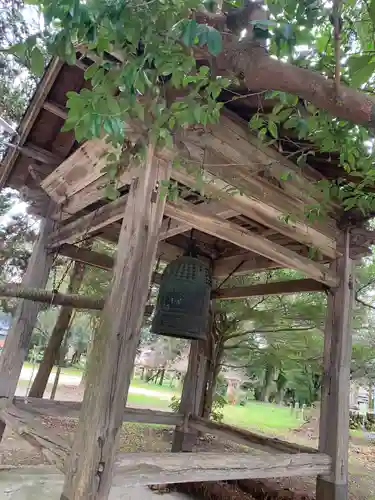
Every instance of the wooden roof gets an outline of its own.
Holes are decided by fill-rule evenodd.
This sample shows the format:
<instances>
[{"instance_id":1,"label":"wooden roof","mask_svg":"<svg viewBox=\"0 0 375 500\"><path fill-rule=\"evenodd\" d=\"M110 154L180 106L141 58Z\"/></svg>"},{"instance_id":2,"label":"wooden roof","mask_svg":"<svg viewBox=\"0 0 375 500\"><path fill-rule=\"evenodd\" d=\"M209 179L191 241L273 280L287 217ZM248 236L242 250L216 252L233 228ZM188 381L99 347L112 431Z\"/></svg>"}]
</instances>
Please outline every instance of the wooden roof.
<instances>
[{"instance_id":1,"label":"wooden roof","mask_svg":"<svg viewBox=\"0 0 375 500\"><path fill-rule=\"evenodd\" d=\"M163 260L171 260L188 248L191 238L195 239L200 255L215 262L216 276L224 276L233 271L238 272L279 267L291 267L326 284L333 284L325 264L340 254L340 233L338 222L342 215L342 208L331 203L329 216L320 221L308 222L305 216L305 206L322 202L321 193L313 186L327 172L327 178L338 177L337 165L322 155L321 162L317 154L312 165L302 170L273 147L264 146L248 129L246 120L258 109L259 95L236 100L226 107L219 124L187 131L181 140L179 155L197 165L204 165L205 192L212 198L208 201L198 194L195 177L185 170L173 170L172 177L178 184L183 201L181 206L167 205L159 252ZM53 215L60 223L51 240L52 247L76 243L89 237L100 236L116 243L128 184L133 174L130 168L120 178L122 195L120 199L110 203L105 199L103 186L105 179L101 155L107 145L99 139L78 145L72 132L60 132L66 116L66 92L73 90L78 91L89 84L84 80L84 61L74 66L69 66L54 58L49 65L19 128L18 148L9 148L1 166L0 185L12 187L20 191L24 199L30 203L35 214L46 215L50 198L57 204ZM169 151L162 151L159 161L168 161L173 153ZM137 132L129 126L130 135ZM361 244L365 246L369 243L362 239Z\"/></svg>"}]
</instances>

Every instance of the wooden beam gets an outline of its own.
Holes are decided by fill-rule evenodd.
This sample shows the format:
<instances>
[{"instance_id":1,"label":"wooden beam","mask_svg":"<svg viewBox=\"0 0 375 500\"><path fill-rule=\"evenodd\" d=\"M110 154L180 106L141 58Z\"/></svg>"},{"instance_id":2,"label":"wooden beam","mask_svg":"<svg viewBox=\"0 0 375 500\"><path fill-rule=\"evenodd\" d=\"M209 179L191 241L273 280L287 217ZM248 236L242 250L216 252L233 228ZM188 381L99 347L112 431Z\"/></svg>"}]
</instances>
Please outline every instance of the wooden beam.
<instances>
[{"instance_id":1,"label":"wooden beam","mask_svg":"<svg viewBox=\"0 0 375 500\"><path fill-rule=\"evenodd\" d=\"M29 398L15 397L13 403L16 408L33 413L45 416L78 418L82 407L82 403L73 401L60 401L37 398ZM169 425L173 426L178 425L183 421L183 415L179 413L144 409L126 407L123 414L123 422L132 422L152 424Z\"/></svg>"},{"instance_id":2,"label":"wooden beam","mask_svg":"<svg viewBox=\"0 0 375 500\"><path fill-rule=\"evenodd\" d=\"M39 309L39 304L26 300L19 300L15 314L13 317L12 326L7 336L3 350L0 356L0 399L11 399L14 397L22 367L27 355L30 340L36 322ZM38 287L42 288L46 285L53 260L53 255L47 251L47 240L49 235L53 229L53 221L46 219L42 221L38 238L34 244L32 254L28 262L28 266L22 281L22 287ZM1 441L5 425L0 421L0 441Z\"/></svg>"},{"instance_id":3,"label":"wooden beam","mask_svg":"<svg viewBox=\"0 0 375 500\"><path fill-rule=\"evenodd\" d=\"M134 364L141 326L159 238L159 234L166 199L158 194L158 187L169 178L170 165L154 158L154 147L149 144L146 157L146 165L139 170L139 177L132 181L123 215L113 280L104 308L100 327L95 336L88 367L86 388L79 423L67 468L62 498L66 500L80 500L87 497L93 500L104 500L108 498L111 483L117 443Z\"/></svg>"},{"instance_id":4,"label":"wooden beam","mask_svg":"<svg viewBox=\"0 0 375 500\"><path fill-rule=\"evenodd\" d=\"M316 280L331 286L335 286L337 282L336 276L325 266L315 262L273 242L244 229L237 225L216 216L209 216L200 214L193 205L181 200L179 203L168 202L166 206L165 214L181 222L187 223L200 230L217 237L221 238L241 247L259 254L272 260L284 267L295 269Z\"/></svg>"},{"instance_id":5,"label":"wooden beam","mask_svg":"<svg viewBox=\"0 0 375 500\"><path fill-rule=\"evenodd\" d=\"M187 422L190 415L195 415L200 416L201 404L203 402L205 377L207 366L207 357L205 351L205 341L193 340L190 346L188 365L188 369L184 378L179 411L184 417L183 421L176 428L173 436L172 445L172 452L191 452L197 440L198 434L194 429L189 429Z\"/></svg>"},{"instance_id":6,"label":"wooden beam","mask_svg":"<svg viewBox=\"0 0 375 500\"><path fill-rule=\"evenodd\" d=\"M121 454L117 458L113 483L116 486L133 486L208 481L229 481L241 479L255 479L302 476L315 476L329 469L330 460L327 455L319 454L299 454L293 455L289 454L254 456L244 453L165 453L161 456L157 453L137 453Z\"/></svg>"},{"instance_id":7,"label":"wooden beam","mask_svg":"<svg viewBox=\"0 0 375 500\"><path fill-rule=\"evenodd\" d=\"M276 282L265 283L242 287L229 288L225 288L213 291L213 298L222 300L227 299L241 299L254 296L292 294L302 292L324 292L327 288L323 284L312 279L298 279L300 280L295 280Z\"/></svg>"},{"instance_id":8,"label":"wooden beam","mask_svg":"<svg viewBox=\"0 0 375 500\"><path fill-rule=\"evenodd\" d=\"M247 274L250 272L258 272L270 269L276 269L281 267L279 264L259 255L254 254L254 252L247 252L242 254L220 258L213 262L213 276L218 279L227 277L230 274L236 275Z\"/></svg>"},{"instance_id":9,"label":"wooden beam","mask_svg":"<svg viewBox=\"0 0 375 500\"><path fill-rule=\"evenodd\" d=\"M56 248L65 243L70 243L77 242L81 238L87 239L90 235L111 224L122 219L127 200L127 194L121 197L88 214L81 217L76 220L65 225L59 228L51 235L50 242L51 248Z\"/></svg>"},{"instance_id":10,"label":"wooden beam","mask_svg":"<svg viewBox=\"0 0 375 500\"><path fill-rule=\"evenodd\" d=\"M306 453L313 454L318 452L318 450L314 448L289 442L276 438L271 438L267 436L247 430L201 418L193 415L189 420L189 426L201 432L215 435L225 440L230 440L249 447L255 447L271 453L279 452L284 453L290 453L294 454L299 453Z\"/></svg>"},{"instance_id":11,"label":"wooden beam","mask_svg":"<svg viewBox=\"0 0 375 500\"><path fill-rule=\"evenodd\" d=\"M43 104L43 109L44 109L61 118L65 120L67 119L68 115L66 108L56 103L54 103L50 101L45 101Z\"/></svg>"},{"instance_id":12,"label":"wooden beam","mask_svg":"<svg viewBox=\"0 0 375 500\"><path fill-rule=\"evenodd\" d=\"M352 342L351 324L353 313L354 285L353 270L353 262L350 258L350 236L348 230L345 235L344 254L332 264L333 270L340 280L338 287L329 291L328 297L324 349L324 372L322 386L321 410L319 440L319 450L328 454L332 459L332 468L328 474L317 479L317 500L348 500L348 459L349 437L349 411L350 373Z\"/></svg>"},{"instance_id":13,"label":"wooden beam","mask_svg":"<svg viewBox=\"0 0 375 500\"><path fill-rule=\"evenodd\" d=\"M17 143L19 146L23 146L39 113L43 103L46 97L50 91L63 65L63 61L58 58L53 58L47 68L42 79L38 85L24 116L18 128L18 134ZM4 187L18 156L19 150L15 148L8 148L5 156L2 161L2 166L0 176L0 189Z\"/></svg>"},{"instance_id":14,"label":"wooden beam","mask_svg":"<svg viewBox=\"0 0 375 500\"><path fill-rule=\"evenodd\" d=\"M114 264L114 260L111 256L104 254L91 250L69 244L63 244L59 249L58 253L63 256L67 257L75 261L81 262L89 265L95 267L111 271Z\"/></svg>"},{"instance_id":15,"label":"wooden beam","mask_svg":"<svg viewBox=\"0 0 375 500\"><path fill-rule=\"evenodd\" d=\"M201 213L213 214L221 217L224 219L229 219L238 215L238 212L227 207L220 202L214 201L209 202L196 205L197 209L201 210ZM163 220L162 229L161 227L160 241L171 237L191 230L191 226L186 224L177 222L171 219Z\"/></svg>"}]
</instances>

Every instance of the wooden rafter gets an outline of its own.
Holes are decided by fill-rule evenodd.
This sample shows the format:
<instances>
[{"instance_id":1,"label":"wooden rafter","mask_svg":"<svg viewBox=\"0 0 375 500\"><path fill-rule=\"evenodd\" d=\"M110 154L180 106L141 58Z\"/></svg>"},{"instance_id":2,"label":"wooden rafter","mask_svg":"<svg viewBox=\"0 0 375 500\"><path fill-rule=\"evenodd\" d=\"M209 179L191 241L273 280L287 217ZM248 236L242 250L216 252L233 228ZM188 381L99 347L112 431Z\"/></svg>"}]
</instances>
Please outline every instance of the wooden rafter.
<instances>
[{"instance_id":1,"label":"wooden rafter","mask_svg":"<svg viewBox=\"0 0 375 500\"><path fill-rule=\"evenodd\" d=\"M229 288L225 288L214 291L214 298L219 299L240 299L253 296L292 294L300 292L322 292L327 288L321 283L312 279L300 279L298 280L282 281L251 285L251 286Z\"/></svg>"},{"instance_id":2,"label":"wooden rafter","mask_svg":"<svg viewBox=\"0 0 375 500\"><path fill-rule=\"evenodd\" d=\"M295 269L316 280L330 286L335 286L337 282L336 276L324 265L317 263L267 239L244 229L237 225L216 216L203 215L196 210L195 206L181 200L179 203L167 202L165 214L184 223L193 225L192 226L219 238L229 241L236 245L264 256L284 267Z\"/></svg>"}]
</instances>

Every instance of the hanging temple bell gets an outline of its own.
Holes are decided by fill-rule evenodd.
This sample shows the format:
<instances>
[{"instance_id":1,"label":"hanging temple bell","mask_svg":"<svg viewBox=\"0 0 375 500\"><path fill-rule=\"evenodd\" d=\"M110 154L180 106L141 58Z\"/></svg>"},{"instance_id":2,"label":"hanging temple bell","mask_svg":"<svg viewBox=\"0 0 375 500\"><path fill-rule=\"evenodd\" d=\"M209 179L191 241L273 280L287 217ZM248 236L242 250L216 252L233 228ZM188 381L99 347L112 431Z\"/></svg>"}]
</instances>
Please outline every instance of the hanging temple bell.
<instances>
[{"instance_id":1,"label":"hanging temple bell","mask_svg":"<svg viewBox=\"0 0 375 500\"><path fill-rule=\"evenodd\" d=\"M190 339L205 340L207 335L210 312L210 303L212 283L212 276L210 267L204 262L193 256L182 256L172 262L165 268L161 280L155 313L151 329L152 333L173 337Z\"/></svg>"}]
</instances>

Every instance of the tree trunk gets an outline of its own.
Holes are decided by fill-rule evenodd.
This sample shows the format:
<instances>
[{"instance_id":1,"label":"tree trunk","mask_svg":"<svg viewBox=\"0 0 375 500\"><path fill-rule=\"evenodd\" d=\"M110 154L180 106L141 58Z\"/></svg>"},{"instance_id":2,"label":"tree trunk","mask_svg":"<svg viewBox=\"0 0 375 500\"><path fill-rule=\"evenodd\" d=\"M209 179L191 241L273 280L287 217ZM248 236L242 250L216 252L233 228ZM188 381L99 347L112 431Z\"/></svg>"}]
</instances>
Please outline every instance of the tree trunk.
<instances>
[{"instance_id":1,"label":"tree trunk","mask_svg":"<svg viewBox=\"0 0 375 500\"><path fill-rule=\"evenodd\" d=\"M283 400L285 392L286 385L287 383L287 379L284 374L283 372L280 372L276 382L277 390L275 401L277 404L281 404Z\"/></svg>"},{"instance_id":2,"label":"tree trunk","mask_svg":"<svg viewBox=\"0 0 375 500\"><path fill-rule=\"evenodd\" d=\"M61 308L60 312L44 353L44 355L33 383L28 397L42 398L46 388L50 374L55 362L58 358L60 347L66 331L69 326L73 312L73 307L67 306ZM73 267L70 277L70 281L68 287L68 293L77 293L81 285L83 278L85 266L84 263L76 262Z\"/></svg>"},{"instance_id":3,"label":"tree trunk","mask_svg":"<svg viewBox=\"0 0 375 500\"><path fill-rule=\"evenodd\" d=\"M268 364L265 369L265 375L262 389L261 394L260 400L264 402L268 402L270 394L271 387L274 374L274 368L273 366Z\"/></svg>"},{"instance_id":4,"label":"tree trunk","mask_svg":"<svg viewBox=\"0 0 375 500\"><path fill-rule=\"evenodd\" d=\"M161 371L160 375L159 384L161 386L163 385L165 373L165 369L163 368Z\"/></svg>"},{"instance_id":5,"label":"tree trunk","mask_svg":"<svg viewBox=\"0 0 375 500\"><path fill-rule=\"evenodd\" d=\"M215 397L218 376L220 372L221 364L224 354L224 344L220 339L213 349L213 354L212 358L211 363L208 363L208 369L206 391L205 396L203 417L208 419L212 411L212 408Z\"/></svg>"}]
</instances>

